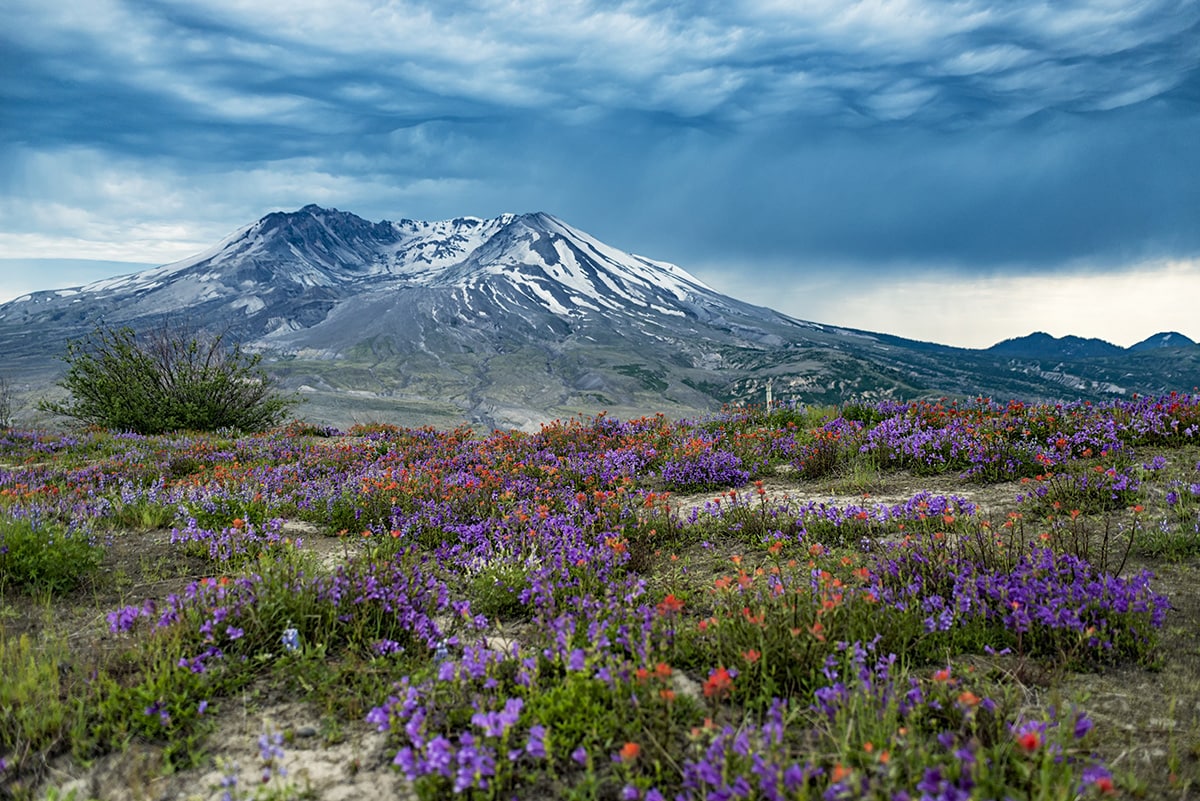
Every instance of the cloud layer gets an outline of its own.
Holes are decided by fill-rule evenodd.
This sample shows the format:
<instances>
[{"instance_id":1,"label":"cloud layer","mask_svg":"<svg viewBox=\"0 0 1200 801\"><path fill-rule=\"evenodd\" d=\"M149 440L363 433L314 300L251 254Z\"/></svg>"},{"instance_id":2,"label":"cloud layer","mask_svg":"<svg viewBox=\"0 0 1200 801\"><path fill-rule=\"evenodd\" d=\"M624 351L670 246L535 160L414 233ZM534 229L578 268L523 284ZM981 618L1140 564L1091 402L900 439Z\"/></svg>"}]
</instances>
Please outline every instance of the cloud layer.
<instances>
[{"instance_id":1,"label":"cloud layer","mask_svg":"<svg viewBox=\"0 0 1200 801\"><path fill-rule=\"evenodd\" d=\"M0 45L0 257L46 256L166 261L190 254L270 210L320 202L376 219L548 210L620 247L673 261L784 282L846 268L892 278L912 271L975 277L1063 270L1128 270L1149 262L1200 257L1200 3L1190 0L1035 3L1031 0L819 0L815 2L460 2L84 0L70 5L9 0Z\"/></svg>"}]
</instances>

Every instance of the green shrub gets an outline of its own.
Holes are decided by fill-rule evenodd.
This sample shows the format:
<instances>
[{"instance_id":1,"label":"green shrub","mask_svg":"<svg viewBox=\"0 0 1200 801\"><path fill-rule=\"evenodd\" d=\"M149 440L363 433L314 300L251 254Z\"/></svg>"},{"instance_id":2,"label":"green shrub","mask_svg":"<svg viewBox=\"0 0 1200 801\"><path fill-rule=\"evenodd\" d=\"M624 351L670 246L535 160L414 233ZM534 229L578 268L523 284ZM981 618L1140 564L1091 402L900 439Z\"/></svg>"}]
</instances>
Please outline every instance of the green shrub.
<instances>
[{"instance_id":1,"label":"green shrub","mask_svg":"<svg viewBox=\"0 0 1200 801\"><path fill-rule=\"evenodd\" d=\"M11 587L29 592L43 592L51 594L61 594L79 587L88 575L98 569L104 550L92 542L85 533L69 530L60 524L39 523L26 519L0 519L0 592Z\"/></svg>"},{"instance_id":2,"label":"green shrub","mask_svg":"<svg viewBox=\"0 0 1200 801\"><path fill-rule=\"evenodd\" d=\"M491 619L516 619L527 618L532 611L520 598L521 592L532 587L529 571L523 564L498 562L484 568L469 579L466 589L472 612L484 615Z\"/></svg>"},{"instance_id":3,"label":"green shrub","mask_svg":"<svg viewBox=\"0 0 1200 801\"><path fill-rule=\"evenodd\" d=\"M260 431L279 424L297 399L278 395L276 382L258 367L262 356L244 354L239 343L227 348L222 335L195 335L165 327L139 336L132 328L99 328L87 339L70 341L63 359L69 367L60 384L72 395L67 402L40 401L38 408L104 428L150 435L174 431L216 431L222 429Z\"/></svg>"},{"instance_id":4,"label":"green shrub","mask_svg":"<svg viewBox=\"0 0 1200 801\"><path fill-rule=\"evenodd\" d=\"M228 691L238 688L242 675L224 676L221 666L204 674L183 668L179 663L186 653L179 637L165 636L136 646L128 655L132 675L123 676L116 672L100 671L88 686L86 730L77 733L74 745L78 756L86 757L124 749L134 741L162 743L164 764L179 769L197 766L203 761L202 737L211 727L211 716L206 715L208 693L221 689Z\"/></svg>"},{"instance_id":5,"label":"green shrub","mask_svg":"<svg viewBox=\"0 0 1200 801\"><path fill-rule=\"evenodd\" d=\"M138 498L132 501L115 503L102 522L107 527L115 529L132 529L138 531L148 531L169 527L178 517L178 508L169 504L159 503L142 498Z\"/></svg>"},{"instance_id":6,"label":"green shrub","mask_svg":"<svg viewBox=\"0 0 1200 801\"><path fill-rule=\"evenodd\" d=\"M65 657L65 649L61 642L36 643L25 634L17 638L0 637L0 716L0 753L8 757L9 769L15 776L38 761L35 756L58 748L72 717L71 702L62 700L59 665Z\"/></svg>"}]
</instances>

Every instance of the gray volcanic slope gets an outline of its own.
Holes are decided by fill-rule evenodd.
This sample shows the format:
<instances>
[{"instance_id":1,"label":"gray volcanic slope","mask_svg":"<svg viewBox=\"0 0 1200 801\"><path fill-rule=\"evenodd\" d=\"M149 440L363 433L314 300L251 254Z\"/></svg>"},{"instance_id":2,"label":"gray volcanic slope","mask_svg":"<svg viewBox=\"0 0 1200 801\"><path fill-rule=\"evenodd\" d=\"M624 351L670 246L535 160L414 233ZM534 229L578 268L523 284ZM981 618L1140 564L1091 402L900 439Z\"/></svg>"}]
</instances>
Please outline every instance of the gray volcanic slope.
<instances>
[{"instance_id":1,"label":"gray volcanic slope","mask_svg":"<svg viewBox=\"0 0 1200 801\"><path fill-rule=\"evenodd\" d=\"M356 422L532 428L547 420L582 413L703 415L731 402L763 402L769 381L776 399L819 403L942 395L1098 399L1133 391L1152 393L1200 384L1197 347L1167 348L1069 350L1061 355L1039 339L1037 349L964 350L802 321L719 294L677 266L622 252L548 214L372 223L345 212L308 206L293 213L271 213L193 258L75 289L37 292L0 306L0 349L9 381L24 404L47 392L66 365L56 359L68 339L84 337L98 325L148 328L164 324L209 328L264 354L266 367L309 402L296 410L301 418L343 426Z\"/></svg>"}]
</instances>

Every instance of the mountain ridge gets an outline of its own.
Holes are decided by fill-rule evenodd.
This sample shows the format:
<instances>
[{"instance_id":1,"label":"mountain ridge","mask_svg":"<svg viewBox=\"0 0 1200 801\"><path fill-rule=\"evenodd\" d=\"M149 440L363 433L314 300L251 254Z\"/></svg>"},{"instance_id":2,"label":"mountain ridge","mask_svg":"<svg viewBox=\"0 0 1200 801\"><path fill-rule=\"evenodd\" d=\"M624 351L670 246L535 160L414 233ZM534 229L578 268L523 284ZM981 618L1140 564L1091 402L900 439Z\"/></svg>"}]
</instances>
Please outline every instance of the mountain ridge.
<instances>
[{"instance_id":1,"label":"mountain ridge","mask_svg":"<svg viewBox=\"0 0 1200 801\"><path fill-rule=\"evenodd\" d=\"M1164 360L1149 346L1134 353L1079 338L1027 337L979 351L801 320L718 293L677 265L626 253L545 212L435 221L369 222L351 213L309 205L293 212L272 212L189 259L71 289L37 292L0 305L0 350L32 383L53 381L45 360L99 324L143 327L180 317L198 320L264 354L268 367L311 400L310 416L340 424L378 415L406 422L528 428L555 417L604 411L626 415L659 412L684 416L712 413L724 403L763 402L769 384L776 399L819 403L942 395L1098 399L1130 391L1149 392L1200 382L1200 361L1185 348L1178 359ZM1184 341L1161 333L1145 341Z\"/></svg>"},{"instance_id":2,"label":"mountain ridge","mask_svg":"<svg viewBox=\"0 0 1200 801\"><path fill-rule=\"evenodd\" d=\"M1157 350L1165 348L1195 348L1197 343L1184 335L1174 331L1164 331L1155 334L1133 345L1129 346L1126 350L1131 352L1138 351Z\"/></svg>"},{"instance_id":3,"label":"mountain ridge","mask_svg":"<svg viewBox=\"0 0 1200 801\"><path fill-rule=\"evenodd\" d=\"M1022 337L1006 339L986 349L990 353L1011 356L1021 356L1039 358L1063 358L1072 359L1111 356L1124 352L1119 346L1097 338L1084 338L1072 335L1057 337L1038 331Z\"/></svg>"},{"instance_id":4,"label":"mountain ridge","mask_svg":"<svg viewBox=\"0 0 1200 801\"><path fill-rule=\"evenodd\" d=\"M1006 339L984 350L991 353L1007 355L1018 355L1042 358L1058 358L1075 359L1112 356L1127 353L1158 350L1166 348L1194 348L1197 343L1180 333L1167 331L1159 332L1128 347L1124 348L1099 338L1084 338L1072 335L1056 337L1044 332L1038 331L1025 336Z\"/></svg>"}]
</instances>

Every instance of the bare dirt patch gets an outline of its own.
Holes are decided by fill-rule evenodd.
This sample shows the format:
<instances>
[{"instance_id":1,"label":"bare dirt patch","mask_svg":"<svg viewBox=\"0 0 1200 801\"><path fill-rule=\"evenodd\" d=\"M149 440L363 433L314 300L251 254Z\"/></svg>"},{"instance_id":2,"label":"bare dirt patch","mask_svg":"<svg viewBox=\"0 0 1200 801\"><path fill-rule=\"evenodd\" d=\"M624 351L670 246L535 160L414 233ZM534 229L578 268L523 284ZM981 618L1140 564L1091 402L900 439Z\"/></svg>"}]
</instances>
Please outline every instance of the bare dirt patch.
<instances>
[{"instance_id":1,"label":"bare dirt patch","mask_svg":"<svg viewBox=\"0 0 1200 801\"><path fill-rule=\"evenodd\" d=\"M263 702L252 692L236 702L225 701L215 729L208 737L209 767L165 775L161 749L140 743L121 753L106 756L83 768L68 758L56 761L47 782L60 787L62 793L77 792L77 798L202 801L219 801L227 791L235 797L249 797L263 784L264 772L260 737L281 734L283 756L274 760L270 773L273 788L288 788L282 798L317 798L330 801L382 798L402 800L416 798L407 782L391 765L392 754L385 746L385 737L363 722L347 722L332 743L311 708L302 701Z\"/></svg>"}]
</instances>

